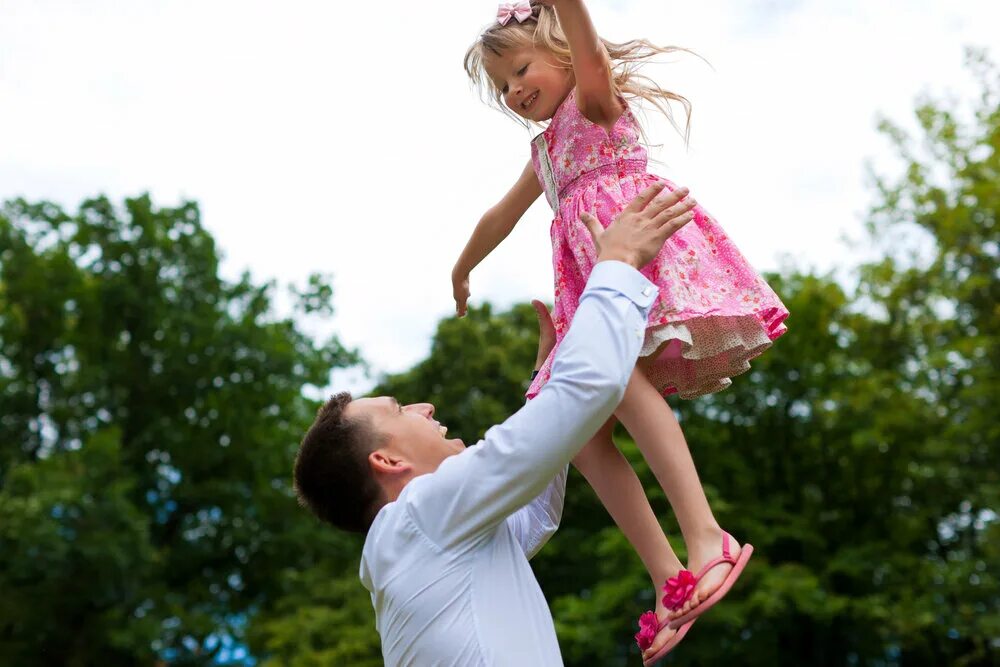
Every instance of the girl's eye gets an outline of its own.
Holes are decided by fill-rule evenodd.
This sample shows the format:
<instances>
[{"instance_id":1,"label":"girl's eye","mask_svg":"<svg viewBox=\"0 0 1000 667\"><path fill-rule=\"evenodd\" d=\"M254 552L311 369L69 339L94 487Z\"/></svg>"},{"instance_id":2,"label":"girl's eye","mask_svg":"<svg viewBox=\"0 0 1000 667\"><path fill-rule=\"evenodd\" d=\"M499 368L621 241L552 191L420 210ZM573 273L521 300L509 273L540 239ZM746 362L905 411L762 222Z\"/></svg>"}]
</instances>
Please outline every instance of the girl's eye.
<instances>
[{"instance_id":1,"label":"girl's eye","mask_svg":"<svg viewBox=\"0 0 1000 667\"><path fill-rule=\"evenodd\" d=\"M509 89L507 85L504 85L502 89L501 90L502 94L506 95Z\"/></svg>"},{"instance_id":2,"label":"girl's eye","mask_svg":"<svg viewBox=\"0 0 1000 667\"><path fill-rule=\"evenodd\" d=\"M528 67L527 63L521 68L519 69L517 73L519 76L524 75Z\"/></svg>"}]
</instances>

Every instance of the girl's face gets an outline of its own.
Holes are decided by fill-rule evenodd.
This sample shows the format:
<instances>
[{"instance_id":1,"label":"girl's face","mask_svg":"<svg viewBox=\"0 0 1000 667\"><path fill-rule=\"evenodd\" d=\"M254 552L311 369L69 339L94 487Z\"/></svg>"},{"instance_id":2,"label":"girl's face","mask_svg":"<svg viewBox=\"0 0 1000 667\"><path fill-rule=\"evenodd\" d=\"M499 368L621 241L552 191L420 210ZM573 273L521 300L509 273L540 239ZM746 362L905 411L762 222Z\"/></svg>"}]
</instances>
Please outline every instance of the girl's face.
<instances>
[{"instance_id":1,"label":"girl's face","mask_svg":"<svg viewBox=\"0 0 1000 667\"><path fill-rule=\"evenodd\" d=\"M528 120L540 122L551 118L573 87L572 70L564 68L549 50L534 47L507 50L499 55L492 54L485 62L486 72L497 89L501 91L506 106L519 116Z\"/></svg>"}]
</instances>

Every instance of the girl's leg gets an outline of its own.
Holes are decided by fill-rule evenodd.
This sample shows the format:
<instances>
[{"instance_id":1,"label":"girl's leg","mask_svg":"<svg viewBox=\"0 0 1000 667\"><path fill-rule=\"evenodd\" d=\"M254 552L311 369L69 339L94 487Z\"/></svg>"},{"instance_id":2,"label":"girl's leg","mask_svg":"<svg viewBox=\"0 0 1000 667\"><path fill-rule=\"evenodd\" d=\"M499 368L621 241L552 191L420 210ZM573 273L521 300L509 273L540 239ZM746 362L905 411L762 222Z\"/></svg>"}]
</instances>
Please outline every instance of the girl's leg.
<instances>
[{"instance_id":1,"label":"girl's leg","mask_svg":"<svg viewBox=\"0 0 1000 667\"><path fill-rule=\"evenodd\" d=\"M670 545L651 508L642 485L629 462L614 444L612 436L616 421L613 416L584 447L574 460L574 464L587 480L615 522L638 554L651 578L656 595L656 614L662 621L669 617L662 603L660 591L666 578L674 576L682 569L682 565ZM659 634L664 642L676 631L666 629Z\"/></svg>"},{"instance_id":2,"label":"girl's leg","mask_svg":"<svg viewBox=\"0 0 1000 667\"><path fill-rule=\"evenodd\" d=\"M686 441L672 409L640 369L633 372L624 398L616 413L636 443L663 489L677 517L688 551L688 568L695 573L709 561L721 555L722 531L712 512L702 487ZM710 570L699 584L695 593L683 609L670 614L675 617L687 612L719 587L731 569L730 565L721 565ZM739 544L733 544L733 556L739 552Z\"/></svg>"}]
</instances>

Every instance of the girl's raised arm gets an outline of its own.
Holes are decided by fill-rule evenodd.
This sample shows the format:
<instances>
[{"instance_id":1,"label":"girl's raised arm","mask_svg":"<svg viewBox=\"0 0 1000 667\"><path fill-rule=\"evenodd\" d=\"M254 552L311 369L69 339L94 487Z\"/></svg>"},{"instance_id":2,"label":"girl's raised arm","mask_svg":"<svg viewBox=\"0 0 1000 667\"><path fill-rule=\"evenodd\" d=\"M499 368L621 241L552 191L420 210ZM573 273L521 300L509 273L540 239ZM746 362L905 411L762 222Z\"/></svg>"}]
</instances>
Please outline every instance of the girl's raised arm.
<instances>
[{"instance_id":1,"label":"girl's raised arm","mask_svg":"<svg viewBox=\"0 0 1000 667\"><path fill-rule=\"evenodd\" d=\"M543 4L549 5L554 8L569 45L576 82L577 102L581 112L592 122L610 129L624 110L620 101L614 93L611 76L611 63L594 26L583 0L538 0Z\"/></svg>"},{"instance_id":2,"label":"girl's raised arm","mask_svg":"<svg viewBox=\"0 0 1000 667\"><path fill-rule=\"evenodd\" d=\"M456 304L456 311L459 316L465 316L469 295L469 273L506 238L523 215L531 205L543 192L530 160L516 182L501 201L483 215L455 265L452 272L453 294Z\"/></svg>"}]
</instances>

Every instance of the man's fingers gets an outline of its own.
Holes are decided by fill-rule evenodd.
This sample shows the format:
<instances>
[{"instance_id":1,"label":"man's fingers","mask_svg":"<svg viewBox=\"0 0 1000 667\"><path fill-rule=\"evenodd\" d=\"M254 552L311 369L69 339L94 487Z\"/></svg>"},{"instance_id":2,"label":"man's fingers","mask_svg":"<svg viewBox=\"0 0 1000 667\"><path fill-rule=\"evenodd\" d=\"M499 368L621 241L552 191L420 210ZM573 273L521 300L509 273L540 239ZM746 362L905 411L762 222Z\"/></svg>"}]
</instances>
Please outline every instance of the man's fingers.
<instances>
[{"instance_id":1,"label":"man's fingers","mask_svg":"<svg viewBox=\"0 0 1000 667\"><path fill-rule=\"evenodd\" d=\"M689 211L681 215L668 219L661 223L656 223L656 228L657 238L661 238L664 241L681 228L690 222L694 217L694 211Z\"/></svg>"},{"instance_id":2,"label":"man's fingers","mask_svg":"<svg viewBox=\"0 0 1000 667\"><path fill-rule=\"evenodd\" d=\"M598 219L588 212L583 212L580 216L581 221L585 224L596 244L599 237L600 237L604 230Z\"/></svg>"},{"instance_id":3,"label":"man's fingers","mask_svg":"<svg viewBox=\"0 0 1000 667\"><path fill-rule=\"evenodd\" d=\"M688 197L689 191L685 186L671 192L664 191L657 197L646 207L645 212L652 217L658 216L662 212L673 207L677 206L684 201L689 201L694 202L693 197Z\"/></svg>"},{"instance_id":4,"label":"man's fingers","mask_svg":"<svg viewBox=\"0 0 1000 667\"><path fill-rule=\"evenodd\" d=\"M666 184L662 181L653 184L642 191L624 210L626 212L638 212L643 211L646 207L664 188Z\"/></svg>"},{"instance_id":5,"label":"man's fingers","mask_svg":"<svg viewBox=\"0 0 1000 667\"><path fill-rule=\"evenodd\" d=\"M697 204L696 200L692 197L688 197L670 206L665 208L657 213L651 223L658 228L683 215L691 214L693 218L693 210Z\"/></svg>"}]
</instances>

